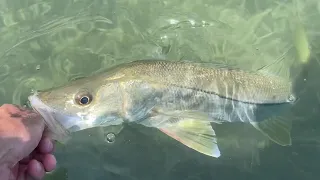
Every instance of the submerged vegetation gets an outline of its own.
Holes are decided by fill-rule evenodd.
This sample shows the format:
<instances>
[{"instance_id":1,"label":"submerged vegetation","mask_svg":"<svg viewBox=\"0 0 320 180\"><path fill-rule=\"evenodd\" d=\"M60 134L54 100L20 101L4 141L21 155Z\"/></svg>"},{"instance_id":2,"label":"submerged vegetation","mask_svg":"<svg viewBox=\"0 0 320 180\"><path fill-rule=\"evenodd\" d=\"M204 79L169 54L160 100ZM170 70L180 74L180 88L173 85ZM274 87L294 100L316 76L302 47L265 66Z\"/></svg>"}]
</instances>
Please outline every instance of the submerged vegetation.
<instances>
[{"instance_id":1,"label":"submerged vegetation","mask_svg":"<svg viewBox=\"0 0 320 180\"><path fill-rule=\"evenodd\" d=\"M171 60L178 60L183 59L207 62L218 61L230 64L236 64L246 68L256 69L276 61L283 61L283 66L276 66L275 72L288 77L287 69L297 58L294 47L294 36L297 26L305 28L312 45L315 38L319 35L315 32L318 24L309 22L319 14L320 3L315 0L297 1L266 1L262 2L256 0L216 1L203 0L195 2L190 0L158 1L141 0L137 1L116 1L112 0L98 1L42 1L34 0L29 2L15 1L5 1L0 9L1 15L1 63L0 74L2 87L7 87L0 91L6 98L1 101L6 102L22 103L21 96L25 97L25 92L21 92L21 89L42 88L62 83L76 76L81 76L120 63L137 59L159 58ZM19 86L18 91L13 91L14 95L7 89L14 89ZM36 71L36 66L41 64L42 69ZM47 83L49 79L54 79L52 83ZM45 82L39 84L39 80Z\"/></svg>"},{"instance_id":2,"label":"submerged vegetation","mask_svg":"<svg viewBox=\"0 0 320 180\"><path fill-rule=\"evenodd\" d=\"M0 2L0 91L1 103L24 104L31 89L43 89L59 85L77 77L91 74L117 64L139 59L165 59L174 61L185 60L208 62L220 62L230 65L236 65L246 69L255 70L268 65L270 73L286 77L295 77L308 63L310 59L314 60L313 68L318 68L320 48L319 34L320 24L316 20L320 15L320 1L316 0L198 0L172 0L168 1L156 0L53 0L44 0L14 1L6 0ZM263 138L253 140L249 130L244 127L242 131L248 132L248 139L241 139L236 135L225 134L222 144L229 148L231 158L224 161L247 168L260 163L258 150L269 146L269 142ZM167 171L181 162L192 164L190 159L182 161L177 157L172 159L167 147L153 161L165 162ZM299 101L311 106L309 111L300 112L300 106L296 108L299 116L308 115L299 119L309 120L319 115L312 111L318 103L317 96ZM112 174L120 174L125 171L127 176L139 176L125 169L115 158L107 161L117 161L117 165L104 165L104 169L112 169ZM315 80L310 79L307 86L313 91L299 90L300 96L320 94L319 87L315 87ZM90 150L91 158L97 153L112 149L103 147L99 150L96 145ZM61 149L60 157L64 157L72 152ZM244 163L240 155L249 159L249 163ZM159 147L156 142L150 142L150 146ZM93 168L90 172L95 175L97 170ZM156 135L162 142L165 137ZM320 136L316 131L312 131L314 136ZM297 137L300 143L305 138ZM312 140L304 144L311 145ZM67 166L65 162L61 162L62 166ZM80 149L80 145L73 147ZM117 148L125 146L121 144ZM190 156L181 156L185 158Z\"/></svg>"}]
</instances>

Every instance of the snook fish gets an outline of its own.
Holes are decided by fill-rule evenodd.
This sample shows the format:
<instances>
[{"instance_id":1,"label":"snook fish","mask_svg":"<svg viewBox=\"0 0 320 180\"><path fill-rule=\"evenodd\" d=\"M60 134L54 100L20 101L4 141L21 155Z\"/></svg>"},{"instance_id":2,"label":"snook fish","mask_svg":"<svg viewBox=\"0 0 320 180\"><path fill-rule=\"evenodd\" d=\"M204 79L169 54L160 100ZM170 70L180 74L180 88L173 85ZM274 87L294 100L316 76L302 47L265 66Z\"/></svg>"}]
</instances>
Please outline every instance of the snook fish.
<instances>
[{"instance_id":1,"label":"snook fish","mask_svg":"<svg viewBox=\"0 0 320 180\"><path fill-rule=\"evenodd\" d=\"M104 72L72 81L67 85L35 93L29 97L30 105L43 116L51 130L57 134L67 131L72 132L99 126L118 125L124 123L136 123L146 126L156 128L185 145L197 151L210 156L217 157L221 155L217 142L218 139L211 125L215 123L225 123L240 122L252 124L255 128L275 142L281 145L291 145L291 139L290 133L291 127L290 120L285 118L284 113L288 111L295 99L292 89L291 81L259 71L254 72L217 65L211 66L207 63L175 62L160 60L140 60L114 67Z\"/></svg>"}]
</instances>

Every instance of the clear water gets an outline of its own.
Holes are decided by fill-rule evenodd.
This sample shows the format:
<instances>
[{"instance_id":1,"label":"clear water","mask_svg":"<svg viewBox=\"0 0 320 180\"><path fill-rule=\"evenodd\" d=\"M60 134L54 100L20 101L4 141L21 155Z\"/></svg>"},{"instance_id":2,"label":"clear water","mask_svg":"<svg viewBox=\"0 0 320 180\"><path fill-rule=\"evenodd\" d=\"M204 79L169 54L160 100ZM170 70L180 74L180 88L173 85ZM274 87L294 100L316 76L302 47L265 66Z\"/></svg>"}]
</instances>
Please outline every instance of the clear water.
<instances>
[{"instance_id":1,"label":"clear water","mask_svg":"<svg viewBox=\"0 0 320 180\"><path fill-rule=\"evenodd\" d=\"M279 75L288 76L290 67L294 66L303 71L291 71L297 84L296 91L300 98L294 110L294 121L292 133L293 145L289 147L282 147L270 142L259 134L251 127L241 125L221 126L216 132L224 137L221 141L224 155L218 159L209 158L191 150L155 130L137 127L126 127L118 135L119 127L111 127L86 130L75 134L71 142L65 146L58 145L56 151L58 162L58 170L48 175L46 179L92 180L112 179L127 180L131 179L148 180L206 180L211 179L220 180L261 179L276 180L281 179L302 180L314 180L320 178L319 164L320 156L319 88L319 31L320 3L316 0L270 0L266 1L250 0L173 0L167 1L157 0L0 0L0 103L24 104L31 89L44 89L66 83L73 78L86 75L122 63L138 59L159 59L178 60L183 59L207 62L217 61L252 69L257 69L277 60L281 62L271 69ZM300 65L293 41L293 34L298 21L305 27L312 56L306 65ZM117 135L114 143L108 143L106 137L111 131Z\"/></svg>"}]
</instances>

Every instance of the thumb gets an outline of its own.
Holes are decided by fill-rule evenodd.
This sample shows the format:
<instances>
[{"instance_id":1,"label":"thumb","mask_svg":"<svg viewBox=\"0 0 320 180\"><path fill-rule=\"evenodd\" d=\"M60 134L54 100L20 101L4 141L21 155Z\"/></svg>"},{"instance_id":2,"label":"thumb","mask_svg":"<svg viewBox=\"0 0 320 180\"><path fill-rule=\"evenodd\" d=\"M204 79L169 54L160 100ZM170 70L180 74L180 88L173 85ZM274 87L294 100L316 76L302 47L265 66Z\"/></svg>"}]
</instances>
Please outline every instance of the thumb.
<instances>
[{"instance_id":1,"label":"thumb","mask_svg":"<svg viewBox=\"0 0 320 180\"><path fill-rule=\"evenodd\" d=\"M31 147L32 146L37 146L37 145L41 139L45 128L45 124L43 119L38 113L32 112L27 115L21 120L23 124L24 124L29 135L29 139Z\"/></svg>"},{"instance_id":2,"label":"thumb","mask_svg":"<svg viewBox=\"0 0 320 180\"><path fill-rule=\"evenodd\" d=\"M45 125L44 121L40 115L32 111L31 111L21 118L21 123L24 125L25 129L24 133L23 133L21 138L24 143L24 144L21 148L22 156L24 157L30 154L38 145L42 137L45 126Z\"/></svg>"}]
</instances>

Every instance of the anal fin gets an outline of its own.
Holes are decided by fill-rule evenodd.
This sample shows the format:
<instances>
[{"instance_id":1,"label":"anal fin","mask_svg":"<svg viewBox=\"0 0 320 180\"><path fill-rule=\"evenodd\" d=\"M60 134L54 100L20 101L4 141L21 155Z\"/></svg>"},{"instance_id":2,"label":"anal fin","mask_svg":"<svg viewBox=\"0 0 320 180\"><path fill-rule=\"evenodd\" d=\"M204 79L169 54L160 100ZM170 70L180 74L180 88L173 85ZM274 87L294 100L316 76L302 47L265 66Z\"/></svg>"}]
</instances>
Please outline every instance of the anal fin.
<instances>
[{"instance_id":1,"label":"anal fin","mask_svg":"<svg viewBox=\"0 0 320 180\"><path fill-rule=\"evenodd\" d=\"M171 123L167 123L159 128L162 132L180 142L188 147L206 155L218 158L221 154L217 144L217 139L214 131L211 126L210 122L192 119L180 119Z\"/></svg>"}]
</instances>

